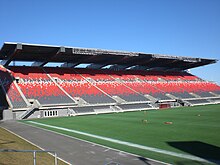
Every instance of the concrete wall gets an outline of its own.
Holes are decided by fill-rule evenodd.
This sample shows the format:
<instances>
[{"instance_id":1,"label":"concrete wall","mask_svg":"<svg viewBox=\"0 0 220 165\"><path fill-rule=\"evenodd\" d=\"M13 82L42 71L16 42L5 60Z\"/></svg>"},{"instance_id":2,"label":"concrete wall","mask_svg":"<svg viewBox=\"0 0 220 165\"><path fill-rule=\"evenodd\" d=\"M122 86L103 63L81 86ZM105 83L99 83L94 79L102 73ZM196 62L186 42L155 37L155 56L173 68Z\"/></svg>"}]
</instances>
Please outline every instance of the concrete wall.
<instances>
[{"instance_id":1,"label":"concrete wall","mask_svg":"<svg viewBox=\"0 0 220 165\"><path fill-rule=\"evenodd\" d=\"M13 114L12 110L3 110L3 120L2 118L3 121L8 120L13 120Z\"/></svg>"}]
</instances>

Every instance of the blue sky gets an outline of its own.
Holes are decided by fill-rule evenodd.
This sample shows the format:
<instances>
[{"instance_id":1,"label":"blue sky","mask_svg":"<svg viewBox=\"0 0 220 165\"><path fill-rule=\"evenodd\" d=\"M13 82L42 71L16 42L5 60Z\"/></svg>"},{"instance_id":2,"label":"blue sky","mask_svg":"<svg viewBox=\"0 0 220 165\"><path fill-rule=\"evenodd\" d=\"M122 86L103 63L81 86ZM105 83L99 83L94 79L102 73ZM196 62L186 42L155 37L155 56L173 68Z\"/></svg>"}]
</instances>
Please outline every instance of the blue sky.
<instances>
[{"instance_id":1,"label":"blue sky","mask_svg":"<svg viewBox=\"0 0 220 165\"><path fill-rule=\"evenodd\" d=\"M125 0L53 0L21 0L3 1L0 1L0 14L1 18L0 25L0 46L5 42L19 42L41 44L97 48L117 50L136 51L149 53L196 57L220 59L220 0ZM220 61L219 63L191 70L192 73L207 80L211 80L220 83Z\"/></svg>"}]
</instances>

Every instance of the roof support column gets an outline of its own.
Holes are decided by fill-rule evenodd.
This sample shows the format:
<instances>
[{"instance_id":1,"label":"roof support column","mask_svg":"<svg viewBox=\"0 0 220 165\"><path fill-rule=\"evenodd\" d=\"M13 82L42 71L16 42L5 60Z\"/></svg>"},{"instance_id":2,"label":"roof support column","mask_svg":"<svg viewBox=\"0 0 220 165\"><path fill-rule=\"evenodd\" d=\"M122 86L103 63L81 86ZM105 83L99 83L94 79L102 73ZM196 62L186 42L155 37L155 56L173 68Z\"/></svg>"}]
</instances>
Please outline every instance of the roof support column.
<instances>
[{"instance_id":1,"label":"roof support column","mask_svg":"<svg viewBox=\"0 0 220 165\"><path fill-rule=\"evenodd\" d=\"M74 67L80 64L78 63L70 63L66 62L62 64L61 67L73 68Z\"/></svg>"},{"instance_id":2,"label":"roof support column","mask_svg":"<svg viewBox=\"0 0 220 165\"><path fill-rule=\"evenodd\" d=\"M5 66L9 65L12 60L13 62L13 58L22 51L22 45L23 44L17 43L14 49L6 55L7 57L7 59L1 61L1 65Z\"/></svg>"},{"instance_id":3,"label":"roof support column","mask_svg":"<svg viewBox=\"0 0 220 165\"><path fill-rule=\"evenodd\" d=\"M48 63L48 61L49 63L51 59L55 58L55 57L64 53L65 53L65 47L60 47L58 51L50 58L44 61L35 61L32 65L32 66L36 66L41 67Z\"/></svg>"},{"instance_id":4,"label":"roof support column","mask_svg":"<svg viewBox=\"0 0 220 165\"><path fill-rule=\"evenodd\" d=\"M112 66L108 69L115 70L123 70L129 67L129 65L120 65L116 64Z\"/></svg>"},{"instance_id":5,"label":"roof support column","mask_svg":"<svg viewBox=\"0 0 220 165\"><path fill-rule=\"evenodd\" d=\"M107 64L91 64L89 65L85 68L94 69L100 69L106 65Z\"/></svg>"}]
</instances>

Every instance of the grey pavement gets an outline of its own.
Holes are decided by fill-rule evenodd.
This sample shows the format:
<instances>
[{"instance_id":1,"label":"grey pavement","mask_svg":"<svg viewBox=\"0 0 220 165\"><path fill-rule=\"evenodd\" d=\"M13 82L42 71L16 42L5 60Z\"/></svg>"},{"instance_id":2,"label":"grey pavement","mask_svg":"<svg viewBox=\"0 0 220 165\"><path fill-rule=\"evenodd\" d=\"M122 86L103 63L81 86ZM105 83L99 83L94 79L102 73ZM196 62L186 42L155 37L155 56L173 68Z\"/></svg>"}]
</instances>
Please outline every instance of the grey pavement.
<instances>
[{"instance_id":1,"label":"grey pavement","mask_svg":"<svg viewBox=\"0 0 220 165\"><path fill-rule=\"evenodd\" d=\"M0 126L9 130L40 147L46 150L53 150L57 152L58 157L64 160L70 164L77 165L105 165L109 163L109 165L116 165L117 162L120 165L159 165L164 164L159 162L151 160L121 151L116 150L106 147L87 142L74 138L69 137L39 128L31 126L15 121L8 121L6 122L0 122Z\"/></svg>"}]
</instances>

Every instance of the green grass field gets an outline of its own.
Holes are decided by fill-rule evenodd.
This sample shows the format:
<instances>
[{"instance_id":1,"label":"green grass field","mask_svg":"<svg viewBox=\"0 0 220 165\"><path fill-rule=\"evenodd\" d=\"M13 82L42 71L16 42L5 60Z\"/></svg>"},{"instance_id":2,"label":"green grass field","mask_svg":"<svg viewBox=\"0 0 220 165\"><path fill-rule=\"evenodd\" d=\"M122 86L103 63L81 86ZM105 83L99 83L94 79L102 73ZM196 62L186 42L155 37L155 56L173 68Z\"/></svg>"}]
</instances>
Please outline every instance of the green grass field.
<instances>
[{"instance_id":1,"label":"green grass field","mask_svg":"<svg viewBox=\"0 0 220 165\"><path fill-rule=\"evenodd\" d=\"M95 115L70 117L56 118L40 119L32 120L32 121L49 125L61 127L101 136L141 145L165 150L189 155L193 155L207 160L211 160L211 162L215 162L215 160L220 160L220 105L209 105L207 106L186 107L163 110L156 110L132 112ZM206 163L192 160L155 152L147 150L115 143L71 132L54 128L50 128L43 126L39 126L45 128L82 139L100 144L146 157L174 164L208 164ZM172 122L172 124L164 124L164 122ZM147 123L143 123L142 120L147 120ZM24 122L29 124L28 120Z\"/></svg>"}]
</instances>

